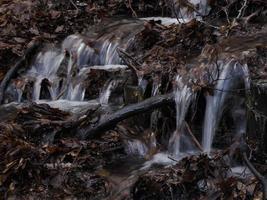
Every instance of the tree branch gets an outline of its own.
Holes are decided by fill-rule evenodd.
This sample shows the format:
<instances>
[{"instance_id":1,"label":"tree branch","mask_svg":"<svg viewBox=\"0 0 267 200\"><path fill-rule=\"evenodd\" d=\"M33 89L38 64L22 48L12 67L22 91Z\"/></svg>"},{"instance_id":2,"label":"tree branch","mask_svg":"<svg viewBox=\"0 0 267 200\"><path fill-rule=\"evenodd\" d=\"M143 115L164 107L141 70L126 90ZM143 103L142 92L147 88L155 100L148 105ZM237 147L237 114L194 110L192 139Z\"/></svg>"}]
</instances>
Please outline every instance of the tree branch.
<instances>
[{"instance_id":1,"label":"tree branch","mask_svg":"<svg viewBox=\"0 0 267 200\"><path fill-rule=\"evenodd\" d=\"M259 180L262 185L263 191L263 199L266 200L267 200L267 180L264 176L259 173L253 165L248 158L246 153L247 145L244 141L241 141L241 151L243 159L246 165L257 179Z\"/></svg>"},{"instance_id":2,"label":"tree branch","mask_svg":"<svg viewBox=\"0 0 267 200\"><path fill-rule=\"evenodd\" d=\"M25 52L22 58L16 63L14 67L10 68L8 72L6 74L0 85L0 105L3 104L4 99L5 91L7 87L10 82L11 79L15 77L17 72L23 67L24 67L29 64L29 60L30 62L33 57L34 57L35 53L39 48L41 45L42 44L41 41L35 41L33 45L25 51Z\"/></svg>"},{"instance_id":3,"label":"tree branch","mask_svg":"<svg viewBox=\"0 0 267 200\"><path fill-rule=\"evenodd\" d=\"M83 139L89 139L94 137L98 134L102 134L107 130L113 127L118 123L123 120L135 115L148 111L161 107L165 106L174 102L174 97L173 93L169 93L169 94L152 97L143 101L142 102L126 106L125 107L110 115L105 117L101 120L95 125L94 126L90 125L79 129L78 131L78 135Z\"/></svg>"}]
</instances>

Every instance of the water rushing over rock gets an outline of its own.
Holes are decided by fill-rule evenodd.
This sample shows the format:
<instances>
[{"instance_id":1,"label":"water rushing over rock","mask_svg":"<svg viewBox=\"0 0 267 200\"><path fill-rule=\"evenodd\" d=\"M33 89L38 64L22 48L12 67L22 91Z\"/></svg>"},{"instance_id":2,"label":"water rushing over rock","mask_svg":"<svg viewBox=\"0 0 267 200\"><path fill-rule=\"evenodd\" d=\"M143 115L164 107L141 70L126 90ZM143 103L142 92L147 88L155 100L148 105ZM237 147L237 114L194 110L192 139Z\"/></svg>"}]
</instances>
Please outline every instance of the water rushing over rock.
<instances>
[{"instance_id":1,"label":"water rushing over rock","mask_svg":"<svg viewBox=\"0 0 267 200\"><path fill-rule=\"evenodd\" d=\"M216 84L214 90L214 94L206 96L206 107L204 123L203 130L203 135L202 144L205 152L209 152L211 151L213 139L217 128L222 116L226 103L227 98L229 98L231 93L236 92L242 82L246 90L249 90L250 83L249 82L249 77L248 70L246 65L242 65L236 61L232 60L228 62L220 62L218 66L214 66L214 72L211 79L216 80ZM243 118L240 120L244 123L242 125L239 129L245 130L245 115L239 113L238 116ZM241 112L245 112L242 110L241 108Z\"/></svg>"},{"instance_id":2,"label":"water rushing over rock","mask_svg":"<svg viewBox=\"0 0 267 200\"><path fill-rule=\"evenodd\" d=\"M57 77L57 72L60 66L60 65L64 58L64 54L54 51L49 51L42 53L42 52L38 55L35 62L32 67L26 75L26 76L31 78L34 79L33 94L32 99L36 101L40 99L41 87L41 85L44 79L46 79L51 83L52 83L50 88L49 86L49 91L52 99L56 98L57 87L59 82L58 75Z\"/></svg>"},{"instance_id":3,"label":"water rushing over rock","mask_svg":"<svg viewBox=\"0 0 267 200\"><path fill-rule=\"evenodd\" d=\"M209 13L209 9L208 5L207 0L188 0L189 3L184 5L179 3L181 2L180 1L176 1L178 2L174 5L174 9L173 11L175 15L179 17L179 21L183 23L187 22L189 20L194 18L201 19L201 18Z\"/></svg>"},{"instance_id":4,"label":"water rushing over rock","mask_svg":"<svg viewBox=\"0 0 267 200\"><path fill-rule=\"evenodd\" d=\"M106 85L100 95L99 100L100 104L103 105L108 105L109 101L109 98L113 89L115 88L118 82L118 80L111 80L107 82Z\"/></svg>"},{"instance_id":5,"label":"water rushing over rock","mask_svg":"<svg viewBox=\"0 0 267 200\"><path fill-rule=\"evenodd\" d=\"M114 25L112 24L106 29L110 29L110 32L100 33L96 35L92 34L88 36L77 35L71 35L64 40L60 49L53 48L49 47L40 52L28 71L22 75L23 84L10 86L10 91L13 90L15 101L19 101L23 100L23 95L26 84L31 85L33 82L32 91L32 100L37 101L41 99L55 100L60 99L64 99L72 101L83 101L85 96L86 89L83 82L88 78L88 68L112 71L118 69L124 69L125 66L120 65L121 61L117 52L117 48L119 47L123 49L130 45L134 35L143 26L140 26L141 21L133 21L126 23L122 22ZM107 97L110 95L103 95L99 98L107 104ZM108 89L106 94L110 94Z\"/></svg>"},{"instance_id":6,"label":"water rushing over rock","mask_svg":"<svg viewBox=\"0 0 267 200\"><path fill-rule=\"evenodd\" d=\"M182 138L186 139L187 137L185 134L185 118L189 107L195 96L192 90L188 86L183 83L182 77L178 75L176 78L176 83L177 87L175 91L175 95L176 113L176 129L172 136L171 137L169 143L169 149L168 147L169 152L176 156L179 156L181 149L181 142Z\"/></svg>"},{"instance_id":7,"label":"water rushing over rock","mask_svg":"<svg viewBox=\"0 0 267 200\"><path fill-rule=\"evenodd\" d=\"M137 139L133 140L128 140L126 146L126 152L129 154L138 155L144 157L146 156L149 150L145 143L144 143L141 141Z\"/></svg>"},{"instance_id":8,"label":"water rushing over rock","mask_svg":"<svg viewBox=\"0 0 267 200\"><path fill-rule=\"evenodd\" d=\"M108 26L100 33L94 33L86 35L71 35L64 40L60 49L50 48L39 53L34 62L26 73L21 75L22 83L18 83L14 86L16 90L17 101L23 101L23 91L28 82L32 84L32 100L39 102L43 100L55 107L62 107L63 110L69 110L74 113L78 111L83 112L78 107L84 108L87 104L77 103L85 101L86 91L91 89L84 85L90 77L90 70L105 70L110 72L127 69L127 65L121 65L121 60L117 52L118 47L125 49L130 46L136 33L141 30L143 22L133 20L131 23L127 21ZM249 89L249 76L247 67L232 60L228 62L219 61L219 69L214 64L211 78L216 81L214 94L206 96L206 107L202 138L203 151L210 152L216 129L221 119L226 101L229 95L228 91L235 89L240 83L240 78L244 82L245 88ZM186 115L191 104L195 99L196 95L190 87L183 82L182 76L177 75L175 82L175 88L174 90L176 114L176 129L169 139L165 155L171 154L178 158L185 154L195 150L195 145L188 133L189 131L185 121ZM153 129L153 123L157 123L158 116L160 111L154 110L150 117L150 134L146 140L136 138L127 140L127 152L130 154L138 154L145 157L152 149L157 149L154 153L161 151L157 145L156 133ZM121 81L113 77L109 78L102 89L101 87L99 98L96 98L97 104L104 106L109 106L113 91ZM147 90L151 89L151 97L160 94L160 80L153 80L152 84L148 81L142 72L136 74L138 81L137 85L144 95ZM231 112L236 122L236 128L238 133L244 132L245 120L239 120L245 118L243 103L234 105L235 109ZM186 19L188 20L201 14L203 15L207 14L207 4L205 0L191 1L194 5L199 4L198 11L194 11L191 17L184 8L179 8L179 15L186 15ZM164 25L180 22L176 19L170 18L153 18L155 20L161 20ZM152 18L146 18L142 20L151 20ZM66 104L65 107L58 104ZM67 103L71 101L74 103Z\"/></svg>"}]
</instances>

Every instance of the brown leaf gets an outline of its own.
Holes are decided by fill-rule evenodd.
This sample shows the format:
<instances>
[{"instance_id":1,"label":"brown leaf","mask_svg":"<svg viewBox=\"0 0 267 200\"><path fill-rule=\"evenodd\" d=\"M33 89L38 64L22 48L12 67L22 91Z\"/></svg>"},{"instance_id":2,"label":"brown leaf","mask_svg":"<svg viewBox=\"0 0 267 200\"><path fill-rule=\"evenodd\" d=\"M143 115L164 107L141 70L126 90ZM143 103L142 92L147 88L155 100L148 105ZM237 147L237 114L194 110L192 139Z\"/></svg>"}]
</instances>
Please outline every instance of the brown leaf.
<instances>
[{"instance_id":1,"label":"brown leaf","mask_svg":"<svg viewBox=\"0 0 267 200\"><path fill-rule=\"evenodd\" d=\"M34 34L35 35L40 35L40 34L37 28L30 28L30 33Z\"/></svg>"},{"instance_id":2,"label":"brown leaf","mask_svg":"<svg viewBox=\"0 0 267 200\"><path fill-rule=\"evenodd\" d=\"M43 37L47 39L52 39L56 38L56 35L47 33L43 33Z\"/></svg>"},{"instance_id":3,"label":"brown leaf","mask_svg":"<svg viewBox=\"0 0 267 200\"><path fill-rule=\"evenodd\" d=\"M2 49L8 49L13 47L15 45L11 45L0 41L0 49L4 50Z\"/></svg>"},{"instance_id":4,"label":"brown leaf","mask_svg":"<svg viewBox=\"0 0 267 200\"><path fill-rule=\"evenodd\" d=\"M51 12L50 10L50 15L52 19L56 19L60 17L61 16L61 12L60 11L52 10Z\"/></svg>"},{"instance_id":5,"label":"brown leaf","mask_svg":"<svg viewBox=\"0 0 267 200\"><path fill-rule=\"evenodd\" d=\"M14 40L19 43L25 43L27 41L23 38L17 37L14 37Z\"/></svg>"},{"instance_id":6,"label":"brown leaf","mask_svg":"<svg viewBox=\"0 0 267 200\"><path fill-rule=\"evenodd\" d=\"M64 25L60 25L62 26L58 26L55 31L57 33L62 32L64 29Z\"/></svg>"}]
</instances>

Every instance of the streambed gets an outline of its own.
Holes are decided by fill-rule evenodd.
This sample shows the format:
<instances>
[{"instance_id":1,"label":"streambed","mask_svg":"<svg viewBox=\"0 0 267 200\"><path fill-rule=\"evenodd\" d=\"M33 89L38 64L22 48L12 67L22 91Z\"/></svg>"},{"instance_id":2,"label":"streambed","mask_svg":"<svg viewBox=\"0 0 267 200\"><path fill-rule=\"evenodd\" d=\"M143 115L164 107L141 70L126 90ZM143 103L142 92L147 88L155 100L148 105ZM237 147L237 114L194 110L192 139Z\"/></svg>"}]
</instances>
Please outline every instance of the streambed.
<instances>
[{"instance_id":1,"label":"streambed","mask_svg":"<svg viewBox=\"0 0 267 200\"><path fill-rule=\"evenodd\" d=\"M222 37L216 28L205 23L199 13L206 15L208 8L202 0L199 9L186 17L185 10L180 10L184 18L163 18L117 19L102 29L81 34L67 36L60 45L48 43L39 48L33 60L13 77L4 92L3 104L0 109L1 117L1 149L4 153L3 190L5 194L15 198L47 198L130 199L174 199L229 198L233 196L248 198L262 194L259 185L253 175L247 168L241 158L244 144L244 138L251 136L247 132L248 109L247 101L251 96L255 83L252 78L263 74L255 72L255 65L260 64L267 58L258 51L266 51L266 34L264 26L257 29L256 33L243 36L234 35L226 39ZM29 187L21 184L27 182L27 176L35 181ZM29 188L34 194L26 194Z\"/></svg>"}]
</instances>

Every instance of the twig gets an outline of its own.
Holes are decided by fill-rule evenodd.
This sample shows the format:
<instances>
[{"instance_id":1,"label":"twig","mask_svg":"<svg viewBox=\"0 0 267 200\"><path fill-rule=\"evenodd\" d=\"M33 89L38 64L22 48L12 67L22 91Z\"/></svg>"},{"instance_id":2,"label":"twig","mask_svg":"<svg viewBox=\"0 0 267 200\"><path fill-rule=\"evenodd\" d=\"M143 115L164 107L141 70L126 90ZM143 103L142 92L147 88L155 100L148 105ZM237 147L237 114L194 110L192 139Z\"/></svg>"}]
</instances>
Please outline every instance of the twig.
<instances>
[{"instance_id":1,"label":"twig","mask_svg":"<svg viewBox=\"0 0 267 200\"><path fill-rule=\"evenodd\" d=\"M227 21L230 26L231 22L232 21L230 21L228 12L226 7L223 7L222 10L224 12L226 16Z\"/></svg>"},{"instance_id":2,"label":"twig","mask_svg":"<svg viewBox=\"0 0 267 200\"><path fill-rule=\"evenodd\" d=\"M237 17L236 18L236 19L240 19L242 17L243 13L245 10L247 6L248 1L246 0L244 0L244 3L239 11L239 13Z\"/></svg>"},{"instance_id":3,"label":"twig","mask_svg":"<svg viewBox=\"0 0 267 200\"><path fill-rule=\"evenodd\" d=\"M199 20L199 22L205 24L205 25L218 30L221 28L217 26L215 26L206 22L202 20Z\"/></svg>"},{"instance_id":4,"label":"twig","mask_svg":"<svg viewBox=\"0 0 267 200\"><path fill-rule=\"evenodd\" d=\"M118 54L120 57L130 69L133 73L133 74L135 77L136 81L138 81L139 73L140 75L140 71L141 70L137 69L136 65L140 66L141 64L133 58L127 53L121 49L119 47L117 50Z\"/></svg>"},{"instance_id":5,"label":"twig","mask_svg":"<svg viewBox=\"0 0 267 200\"><path fill-rule=\"evenodd\" d=\"M90 124L85 127L81 127L78 131L78 135L83 139L87 139L91 138L96 137L98 133L102 134L107 130L114 127L118 123L123 120L138 114L155 109L160 107L165 106L174 102L174 97L173 93L170 93L165 95L161 95L149 98L139 103L134 104L126 106L118 111L103 118L100 122L95 125L90 125Z\"/></svg>"},{"instance_id":6,"label":"twig","mask_svg":"<svg viewBox=\"0 0 267 200\"><path fill-rule=\"evenodd\" d=\"M135 59L129 54L122 49L121 48L117 48L117 51L122 54L124 55L131 60L132 60L132 63L133 61L136 65L141 66L141 63L139 62Z\"/></svg>"},{"instance_id":7,"label":"twig","mask_svg":"<svg viewBox=\"0 0 267 200\"><path fill-rule=\"evenodd\" d=\"M244 152L242 153L244 161L247 166L257 179L261 182L263 189L263 199L266 200L267 200L267 179L257 171L253 165L249 160L247 157L247 156L246 152Z\"/></svg>"},{"instance_id":8,"label":"twig","mask_svg":"<svg viewBox=\"0 0 267 200\"><path fill-rule=\"evenodd\" d=\"M175 4L174 0L172 0L172 10L179 24L181 23L175 9Z\"/></svg>"},{"instance_id":9,"label":"twig","mask_svg":"<svg viewBox=\"0 0 267 200\"><path fill-rule=\"evenodd\" d=\"M70 3L74 6L76 10L80 10L79 9L75 3L74 4L73 0L70 0Z\"/></svg>"},{"instance_id":10,"label":"twig","mask_svg":"<svg viewBox=\"0 0 267 200\"><path fill-rule=\"evenodd\" d=\"M243 18L244 20L245 25L246 25L250 22L252 18L258 15L260 15L258 14L262 11L262 7L261 9L259 9L248 16Z\"/></svg>"},{"instance_id":11,"label":"twig","mask_svg":"<svg viewBox=\"0 0 267 200\"><path fill-rule=\"evenodd\" d=\"M192 131L189 126L187 122L185 122L186 127L188 130L188 132L196 146L200 149L199 150L203 152L203 148L202 147L198 141L195 137L193 133L192 132Z\"/></svg>"},{"instance_id":12,"label":"twig","mask_svg":"<svg viewBox=\"0 0 267 200\"><path fill-rule=\"evenodd\" d=\"M135 11L132 7L132 0L128 0L128 5L130 9L131 10L134 17L138 17L136 12Z\"/></svg>"},{"instance_id":13,"label":"twig","mask_svg":"<svg viewBox=\"0 0 267 200\"><path fill-rule=\"evenodd\" d=\"M11 79L15 77L18 71L19 70L24 67L28 65L30 61L34 56L36 51L38 50L42 43L40 42L42 41L34 41L34 43L31 47L26 50L22 58L16 63L14 67L10 68L8 72L6 74L0 85L0 105L3 104L4 99L5 91Z\"/></svg>"},{"instance_id":14,"label":"twig","mask_svg":"<svg viewBox=\"0 0 267 200\"><path fill-rule=\"evenodd\" d=\"M244 161L247 166L253 174L260 182L262 186L263 192L263 199L266 200L267 200L267 180L264 176L259 173L250 161L247 156L247 154L246 152L248 148L248 146L245 142L245 139L243 138L241 138L240 145L240 150Z\"/></svg>"}]
</instances>

